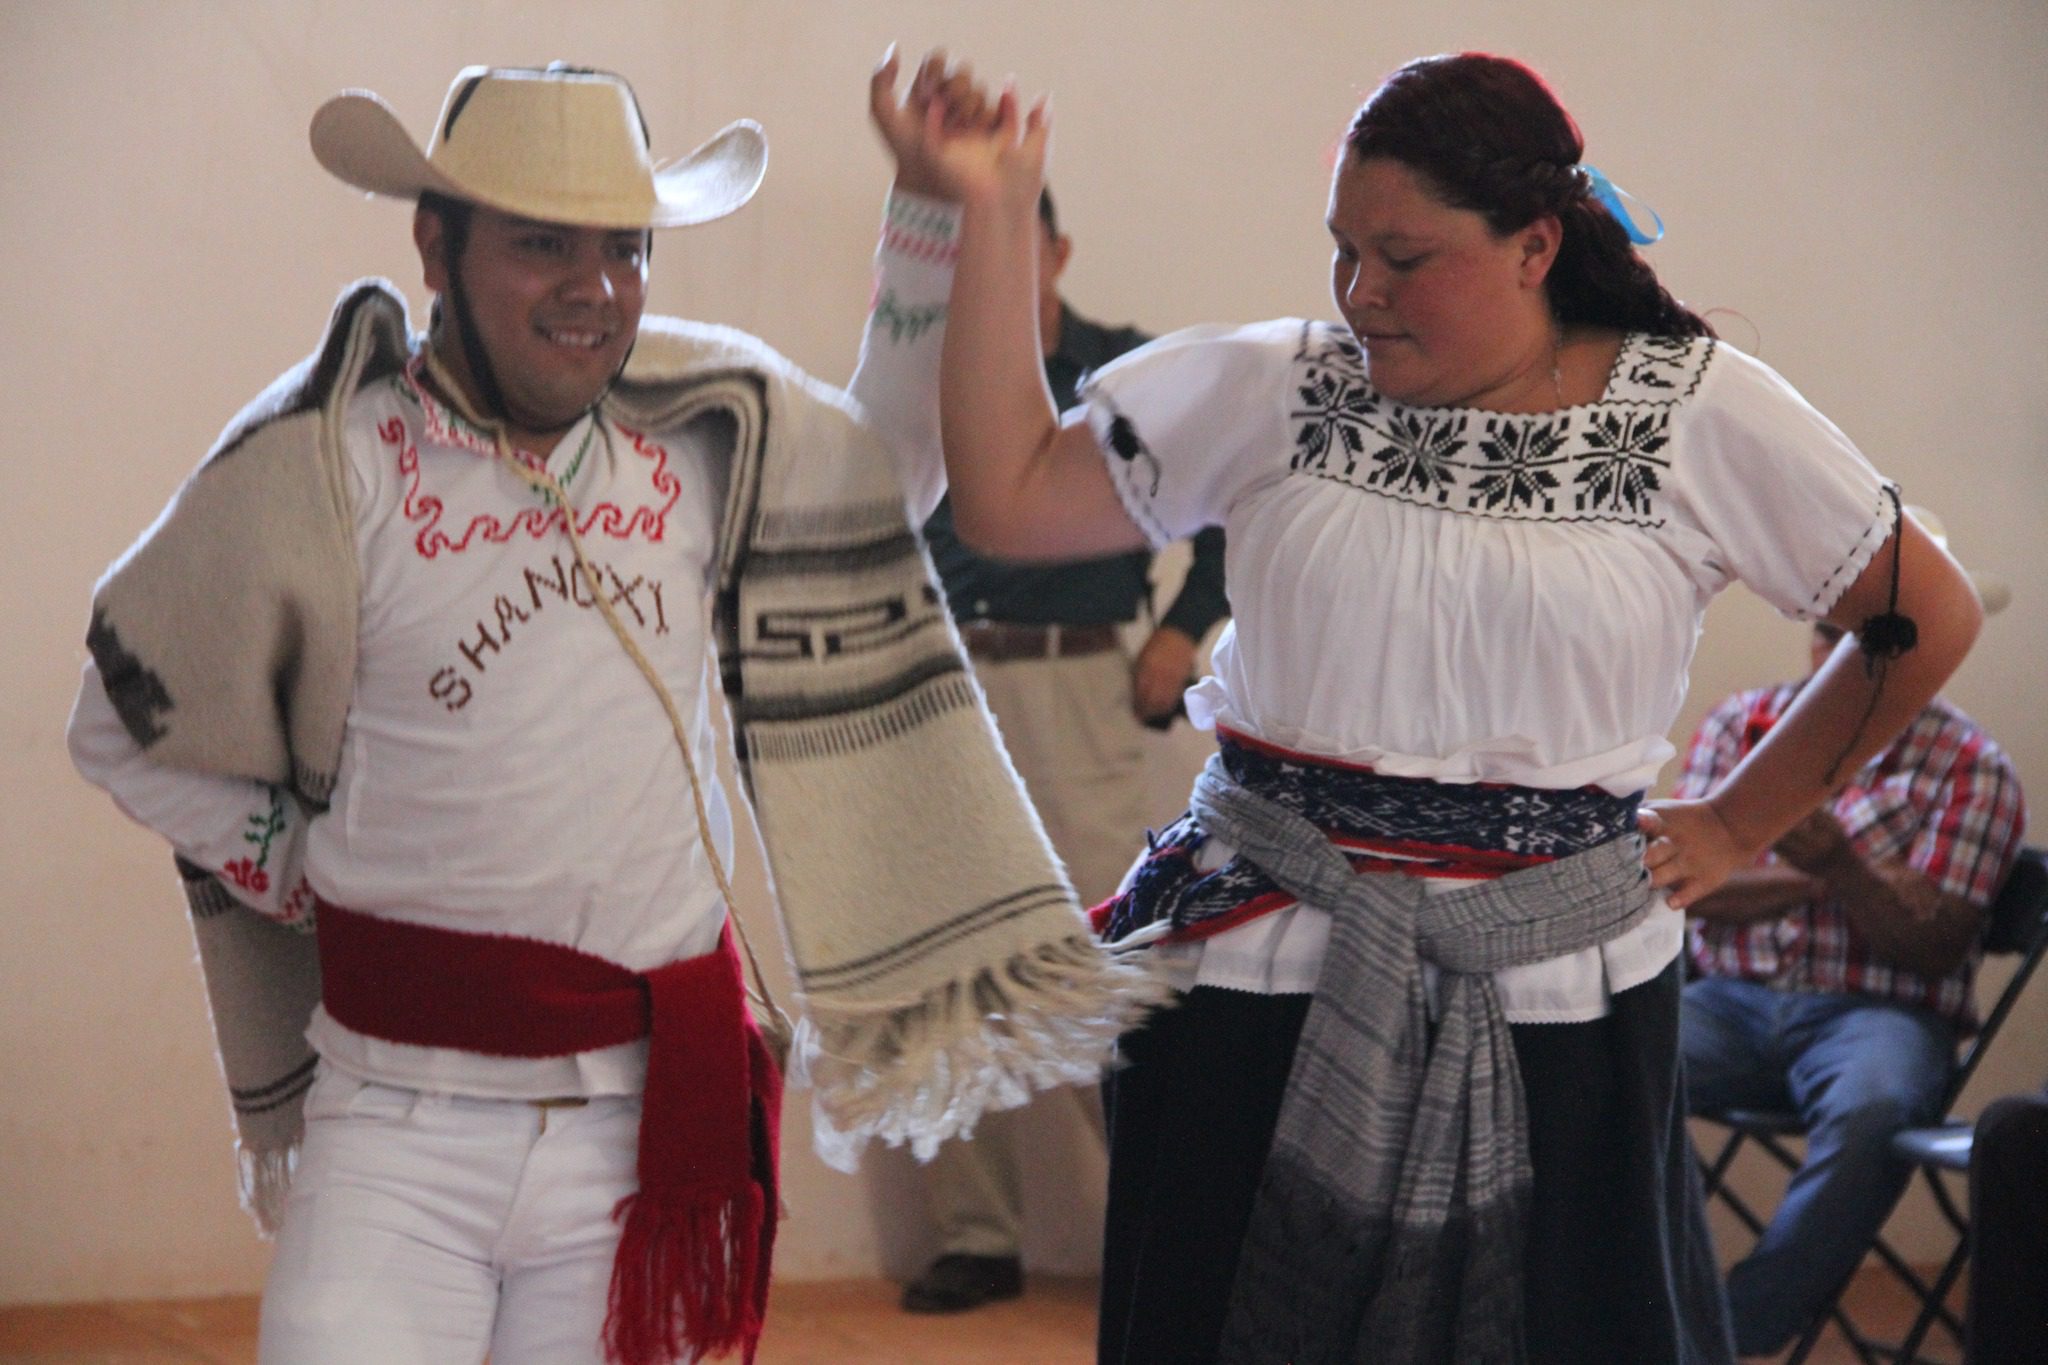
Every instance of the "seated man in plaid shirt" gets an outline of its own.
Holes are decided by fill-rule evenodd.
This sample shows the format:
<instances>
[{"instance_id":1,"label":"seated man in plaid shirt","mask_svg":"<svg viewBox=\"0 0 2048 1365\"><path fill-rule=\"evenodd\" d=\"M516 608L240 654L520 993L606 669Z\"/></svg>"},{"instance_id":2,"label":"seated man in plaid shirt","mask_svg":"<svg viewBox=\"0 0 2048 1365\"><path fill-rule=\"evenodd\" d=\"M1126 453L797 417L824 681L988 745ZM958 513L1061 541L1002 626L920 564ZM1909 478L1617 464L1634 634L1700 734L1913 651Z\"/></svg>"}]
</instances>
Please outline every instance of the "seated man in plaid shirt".
<instances>
[{"instance_id":1,"label":"seated man in plaid shirt","mask_svg":"<svg viewBox=\"0 0 2048 1365\"><path fill-rule=\"evenodd\" d=\"M1972 987L1986 910L2018 856L2024 821L2022 790L2007 755L1968 716L1936 698L1898 738L1754 866L1691 906L1690 949L1696 977L1685 989L1681 1027L1688 1100L1695 1113L1738 1108L1796 1110L1810 1128L1806 1156L1754 1251L1730 1269L1728 1286L1739 1353L1771 1355L1804 1327L1861 1257L1910 1174L1889 1155L1893 1132L1938 1120L1958 1038L1976 1027ZM1692 742L1677 796L1700 796L1716 787L1789 708L1803 683L1735 694L1709 713ZM1841 642L1841 631L1816 623L1810 645L1815 670ZM1979 582L1988 612L2003 605L2003 589Z\"/></svg>"}]
</instances>

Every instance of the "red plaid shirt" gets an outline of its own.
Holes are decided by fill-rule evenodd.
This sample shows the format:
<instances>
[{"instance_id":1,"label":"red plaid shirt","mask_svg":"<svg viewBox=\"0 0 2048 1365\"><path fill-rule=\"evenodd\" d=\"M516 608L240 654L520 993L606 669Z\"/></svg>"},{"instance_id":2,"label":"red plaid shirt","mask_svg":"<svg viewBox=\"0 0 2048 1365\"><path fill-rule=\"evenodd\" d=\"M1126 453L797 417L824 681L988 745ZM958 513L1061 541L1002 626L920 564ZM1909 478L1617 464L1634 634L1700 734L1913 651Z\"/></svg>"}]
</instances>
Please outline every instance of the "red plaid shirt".
<instances>
[{"instance_id":1,"label":"red plaid shirt","mask_svg":"<svg viewBox=\"0 0 2048 1365\"><path fill-rule=\"evenodd\" d=\"M2026 817L2017 773L2004 753L1970 718L1938 698L1918 715L1895 742L1857 773L1829 806L1855 849L1867 862L1901 864L1925 876L1940 891L1988 908L2017 858ZM1734 976L1802 991L1861 994L1926 1006L1972 1029L1977 1022L1972 987L1980 953L1974 950L1957 970L1936 980L1917 975L1875 957L1834 899L1809 903L1778 918L1736 927L1689 921L1691 959L1700 975ZM1694 799L1712 792L1789 706L1800 686L1791 684L1731 696L1706 717L1692 741L1675 795Z\"/></svg>"}]
</instances>

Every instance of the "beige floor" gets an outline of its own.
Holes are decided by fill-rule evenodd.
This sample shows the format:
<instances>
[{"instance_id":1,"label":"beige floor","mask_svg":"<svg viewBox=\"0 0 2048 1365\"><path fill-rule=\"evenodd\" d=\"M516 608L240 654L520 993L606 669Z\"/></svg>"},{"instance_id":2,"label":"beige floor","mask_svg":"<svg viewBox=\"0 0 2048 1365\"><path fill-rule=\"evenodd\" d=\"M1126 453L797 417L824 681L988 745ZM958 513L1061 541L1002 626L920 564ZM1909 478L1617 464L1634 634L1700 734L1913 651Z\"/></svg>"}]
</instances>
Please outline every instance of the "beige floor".
<instances>
[{"instance_id":1,"label":"beige floor","mask_svg":"<svg viewBox=\"0 0 2048 1365\"><path fill-rule=\"evenodd\" d=\"M1093 1283L1038 1278L1023 1299L952 1318L913 1317L897 1311L896 1287L876 1281L778 1284L757 1365L1082 1365L1093 1360ZM0 1309L0 1365L248 1365L255 1360L255 1301L249 1297L224 1299L113 1303ZM1867 1274L1852 1291L1852 1307L1879 1328L1902 1324L1910 1315L1902 1293ZM1846 1365L1854 1359L1845 1344L1831 1336L1810 1359L1813 1365ZM1953 1344L1937 1333L1931 1352L1935 1359L1953 1359Z\"/></svg>"},{"instance_id":2,"label":"beige floor","mask_svg":"<svg viewBox=\"0 0 2048 1365\"><path fill-rule=\"evenodd\" d=\"M899 1312L896 1286L873 1281L777 1284L757 1365L1082 1365L1093 1360L1094 1282L1037 1277L1024 1298L956 1317L918 1317ZM256 1300L237 1298L91 1304L0 1309L0 1365L248 1365L256 1360Z\"/></svg>"}]
</instances>

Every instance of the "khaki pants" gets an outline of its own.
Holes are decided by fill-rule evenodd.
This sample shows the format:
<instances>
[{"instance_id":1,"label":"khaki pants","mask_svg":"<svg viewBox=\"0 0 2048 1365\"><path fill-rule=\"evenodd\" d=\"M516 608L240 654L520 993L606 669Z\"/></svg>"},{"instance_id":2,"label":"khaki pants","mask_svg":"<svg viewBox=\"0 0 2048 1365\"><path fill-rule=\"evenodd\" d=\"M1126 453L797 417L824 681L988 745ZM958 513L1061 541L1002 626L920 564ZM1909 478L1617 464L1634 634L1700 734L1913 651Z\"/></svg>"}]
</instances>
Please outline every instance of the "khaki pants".
<instances>
[{"instance_id":1,"label":"khaki pants","mask_svg":"<svg viewBox=\"0 0 2048 1365\"><path fill-rule=\"evenodd\" d=\"M976 663L975 668L1008 750L1085 908L1111 896L1144 842L1144 731L1133 714L1129 658L1119 649L1071 658ZM1016 1257L1023 1224L1018 1151L1028 1143L1075 1140L1091 1130L1096 1144L1105 1142L1099 1094L1089 1088L1067 1088L1040 1096L1028 1109L993 1114L981 1120L971 1139L945 1143L925 1170L926 1191L942 1253Z\"/></svg>"}]
</instances>

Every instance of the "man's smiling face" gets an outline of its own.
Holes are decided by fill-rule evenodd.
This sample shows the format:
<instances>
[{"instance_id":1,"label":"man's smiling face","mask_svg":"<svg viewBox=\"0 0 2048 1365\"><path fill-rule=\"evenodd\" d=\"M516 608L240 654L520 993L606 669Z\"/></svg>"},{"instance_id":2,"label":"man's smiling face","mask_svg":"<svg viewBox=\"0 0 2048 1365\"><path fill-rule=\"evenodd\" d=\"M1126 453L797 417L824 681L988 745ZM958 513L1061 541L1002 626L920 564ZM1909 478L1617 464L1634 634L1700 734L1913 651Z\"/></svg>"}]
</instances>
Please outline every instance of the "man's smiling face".
<instances>
[{"instance_id":1,"label":"man's smiling face","mask_svg":"<svg viewBox=\"0 0 2048 1365\"><path fill-rule=\"evenodd\" d=\"M601 396L622 365L636 337L647 291L648 234L644 231L594 228L533 221L479 206L473 209L459 261L448 260L445 225L439 214L422 210L415 227L428 287L447 298L458 276L464 301L506 407L503 417L516 432L552 433L570 425ZM481 393L460 346L449 346L441 353L473 398Z\"/></svg>"}]
</instances>

